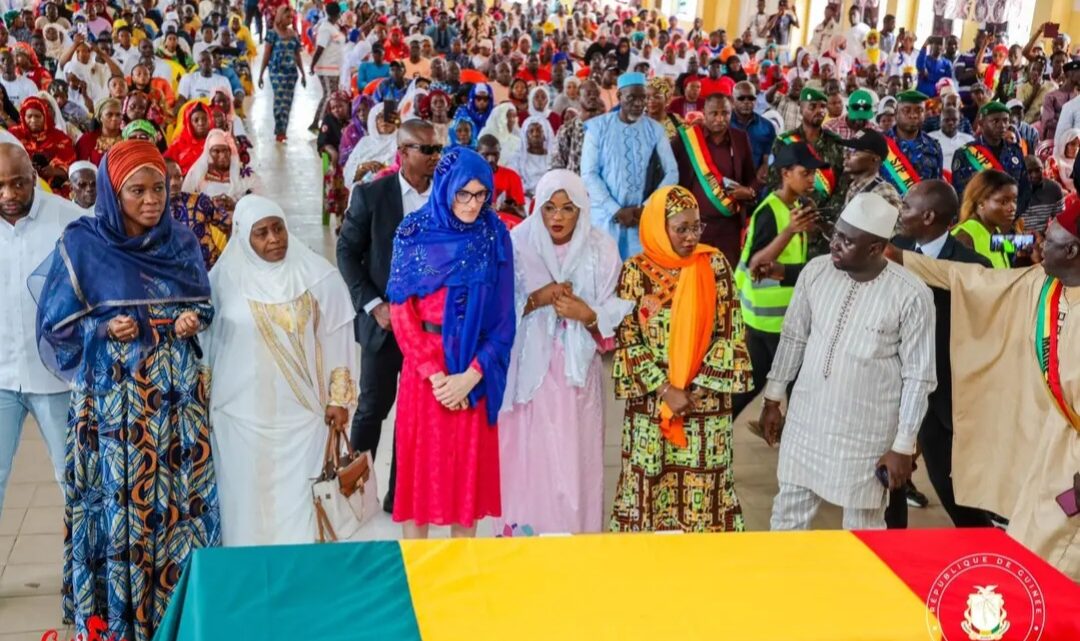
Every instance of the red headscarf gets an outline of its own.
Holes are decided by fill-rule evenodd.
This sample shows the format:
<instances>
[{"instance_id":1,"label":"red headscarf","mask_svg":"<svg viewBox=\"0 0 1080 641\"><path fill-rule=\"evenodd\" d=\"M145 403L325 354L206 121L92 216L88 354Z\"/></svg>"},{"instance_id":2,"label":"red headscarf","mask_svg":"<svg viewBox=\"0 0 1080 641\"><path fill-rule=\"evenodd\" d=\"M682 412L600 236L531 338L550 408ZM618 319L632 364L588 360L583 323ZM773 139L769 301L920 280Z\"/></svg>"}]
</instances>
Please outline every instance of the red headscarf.
<instances>
[{"instance_id":1,"label":"red headscarf","mask_svg":"<svg viewBox=\"0 0 1080 641\"><path fill-rule=\"evenodd\" d=\"M166 176L165 160L154 144L148 141L131 139L118 142L111 147L108 153L109 180L114 190L119 193L123 185L135 173L141 169L149 167Z\"/></svg>"},{"instance_id":2,"label":"red headscarf","mask_svg":"<svg viewBox=\"0 0 1080 641\"><path fill-rule=\"evenodd\" d=\"M185 175L202 154L205 143L205 137L201 138L196 137L192 121L194 115L198 112L202 112L207 118L211 117L210 109L205 102L199 102L185 111L183 122L183 127L179 135L169 147L166 152L165 157L175 160ZM207 133L210 127L208 122Z\"/></svg>"},{"instance_id":3,"label":"red headscarf","mask_svg":"<svg viewBox=\"0 0 1080 641\"><path fill-rule=\"evenodd\" d=\"M70 137L55 127L54 113L49 102L37 96L30 96L24 100L20 106L20 124L11 128L10 133L20 140L30 156L43 155L49 164L66 170L76 159L73 143ZM31 132L26 124L26 115L29 110L37 110L43 114L45 123L44 128L38 132ZM59 185L64 181L55 181L53 185Z\"/></svg>"}]
</instances>

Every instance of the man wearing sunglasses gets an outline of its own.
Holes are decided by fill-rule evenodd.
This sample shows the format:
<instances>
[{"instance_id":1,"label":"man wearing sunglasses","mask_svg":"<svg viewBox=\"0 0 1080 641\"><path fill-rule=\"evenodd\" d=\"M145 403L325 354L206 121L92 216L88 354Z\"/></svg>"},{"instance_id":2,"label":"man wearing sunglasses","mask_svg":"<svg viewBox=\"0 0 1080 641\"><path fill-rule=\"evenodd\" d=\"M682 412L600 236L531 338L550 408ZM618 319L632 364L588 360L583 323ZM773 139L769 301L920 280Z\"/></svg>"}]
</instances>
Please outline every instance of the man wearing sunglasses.
<instances>
[{"instance_id":1,"label":"man wearing sunglasses","mask_svg":"<svg viewBox=\"0 0 1080 641\"><path fill-rule=\"evenodd\" d=\"M732 128L745 131L750 140L753 165L761 171L763 167L767 169L766 162L771 149L772 143L778 133L773 125L758 114L754 109L757 97L755 87L749 81L741 81L735 85L733 94L734 100L734 112L730 124Z\"/></svg>"},{"instance_id":2,"label":"man wearing sunglasses","mask_svg":"<svg viewBox=\"0 0 1080 641\"><path fill-rule=\"evenodd\" d=\"M437 141L436 131L430 122L413 119L403 123L396 134L401 165L400 172L355 187L337 245L338 266L350 290L356 313L355 336L362 349L358 404L351 428L351 443L357 451L371 451L374 457L380 440L382 425L394 404L402 361L402 355L393 334L386 294L395 231L403 218L424 206L429 198L432 178L443 148ZM393 464L384 509L392 511L395 470Z\"/></svg>"},{"instance_id":3,"label":"man wearing sunglasses","mask_svg":"<svg viewBox=\"0 0 1080 641\"><path fill-rule=\"evenodd\" d=\"M867 90L861 89L853 92L848 99L846 113L841 117L832 119L824 124L823 128L836 134L841 138L846 140L852 138L858 133L867 129L877 131L877 127L873 120L875 113L874 96Z\"/></svg>"}]
</instances>

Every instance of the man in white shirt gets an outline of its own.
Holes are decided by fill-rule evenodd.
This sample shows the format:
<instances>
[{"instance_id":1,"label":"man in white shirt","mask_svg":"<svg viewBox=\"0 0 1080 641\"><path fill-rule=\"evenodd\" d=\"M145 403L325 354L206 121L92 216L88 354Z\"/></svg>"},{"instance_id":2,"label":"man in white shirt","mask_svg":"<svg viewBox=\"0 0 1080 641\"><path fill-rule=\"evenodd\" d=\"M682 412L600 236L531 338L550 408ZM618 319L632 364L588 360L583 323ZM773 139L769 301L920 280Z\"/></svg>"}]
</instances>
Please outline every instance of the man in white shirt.
<instances>
[{"instance_id":1,"label":"man in white shirt","mask_svg":"<svg viewBox=\"0 0 1080 641\"><path fill-rule=\"evenodd\" d=\"M312 58L310 73L318 78L322 89L322 94L310 129L318 132L328 97L335 91L340 80L346 37L338 23L341 13L340 5L330 2L326 7L326 17L317 27L315 52Z\"/></svg>"},{"instance_id":2,"label":"man in white shirt","mask_svg":"<svg viewBox=\"0 0 1080 641\"><path fill-rule=\"evenodd\" d=\"M218 91L224 91L226 95L232 95L231 85L226 77L214 69L212 52L208 49L200 53L198 62L199 68L197 72L185 74L180 80L178 88L179 97L176 103L177 109L190 99L203 98L210 98Z\"/></svg>"},{"instance_id":3,"label":"man in white shirt","mask_svg":"<svg viewBox=\"0 0 1080 641\"><path fill-rule=\"evenodd\" d=\"M766 10L766 0L757 0L757 11L752 18L747 30L751 32L753 45L763 49L766 46L768 37L768 26L770 15Z\"/></svg>"},{"instance_id":4,"label":"man in white shirt","mask_svg":"<svg viewBox=\"0 0 1080 641\"><path fill-rule=\"evenodd\" d=\"M27 77L17 73L13 54L10 49L0 50L0 82L3 86L8 97L16 108L19 108L24 99L37 93L38 89L35 83Z\"/></svg>"},{"instance_id":5,"label":"man in white shirt","mask_svg":"<svg viewBox=\"0 0 1080 641\"><path fill-rule=\"evenodd\" d=\"M96 44L90 45L81 34L76 34L75 40L59 61L59 65L63 70L63 77L69 80L73 76L77 77L86 84L90 98L95 105L102 99L109 97L108 82L112 76L123 76L123 70Z\"/></svg>"},{"instance_id":6,"label":"man in white shirt","mask_svg":"<svg viewBox=\"0 0 1080 641\"><path fill-rule=\"evenodd\" d=\"M974 141L974 137L958 130L960 119L960 112L956 107L948 106L943 109L941 117L941 130L932 132L928 135L939 143L943 153L944 168L952 168L952 162L955 152L967 144Z\"/></svg>"},{"instance_id":7,"label":"man in white shirt","mask_svg":"<svg viewBox=\"0 0 1080 641\"><path fill-rule=\"evenodd\" d=\"M25 150L7 137L0 142L0 299L3 303L0 307L0 510L24 422L28 413L33 416L43 434L58 483L63 480L69 395L69 385L46 370L39 355L36 334L36 305L26 281L50 254L65 227L82 215L81 210L68 201L37 189L36 173Z\"/></svg>"}]
</instances>

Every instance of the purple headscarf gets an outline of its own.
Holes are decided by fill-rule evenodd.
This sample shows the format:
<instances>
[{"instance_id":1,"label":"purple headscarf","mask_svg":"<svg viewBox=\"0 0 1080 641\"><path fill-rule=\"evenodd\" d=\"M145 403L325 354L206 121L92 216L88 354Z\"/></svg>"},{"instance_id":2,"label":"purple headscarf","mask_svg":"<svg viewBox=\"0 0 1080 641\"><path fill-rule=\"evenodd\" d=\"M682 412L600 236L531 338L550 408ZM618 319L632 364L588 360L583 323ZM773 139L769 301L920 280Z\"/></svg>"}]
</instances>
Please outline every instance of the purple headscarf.
<instances>
[{"instance_id":1,"label":"purple headscarf","mask_svg":"<svg viewBox=\"0 0 1080 641\"><path fill-rule=\"evenodd\" d=\"M339 163L342 167L347 163L349 156L354 148L367 133L365 120L361 117L361 107L365 106L369 109L375 104L369 95L361 95L353 101L350 121L343 131L339 147Z\"/></svg>"}]
</instances>

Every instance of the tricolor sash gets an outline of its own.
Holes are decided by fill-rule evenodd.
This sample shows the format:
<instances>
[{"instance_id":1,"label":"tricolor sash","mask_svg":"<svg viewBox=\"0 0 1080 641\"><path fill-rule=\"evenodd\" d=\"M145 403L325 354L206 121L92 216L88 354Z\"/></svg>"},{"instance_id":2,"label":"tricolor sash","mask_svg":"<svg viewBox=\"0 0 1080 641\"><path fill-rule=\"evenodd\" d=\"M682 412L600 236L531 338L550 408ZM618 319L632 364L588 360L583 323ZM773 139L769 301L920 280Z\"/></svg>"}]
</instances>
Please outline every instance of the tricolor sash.
<instances>
[{"instance_id":1,"label":"tricolor sash","mask_svg":"<svg viewBox=\"0 0 1080 641\"><path fill-rule=\"evenodd\" d=\"M686 126L678 129L679 135L687 150L690 162L706 196L715 208L725 217L731 217L735 215L735 203L724 188L723 182L724 178L708 150L703 129L699 126Z\"/></svg>"},{"instance_id":2,"label":"tricolor sash","mask_svg":"<svg viewBox=\"0 0 1080 641\"><path fill-rule=\"evenodd\" d=\"M916 183L920 182L921 178L913 166L909 158L905 155L896 141L887 135L885 138L890 152L882 165L882 172L889 181L894 185L901 196L905 195Z\"/></svg>"},{"instance_id":3,"label":"tricolor sash","mask_svg":"<svg viewBox=\"0 0 1080 641\"><path fill-rule=\"evenodd\" d=\"M1061 382L1060 351L1059 341L1060 327L1058 320L1064 285L1056 278L1048 275L1041 290L1036 313L1035 348L1040 368L1047 388L1057 407L1075 430L1080 431L1080 417L1065 397Z\"/></svg>"},{"instance_id":4,"label":"tricolor sash","mask_svg":"<svg viewBox=\"0 0 1080 641\"><path fill-rule=\"evenodd\" d=\"M825 199L831 196L836 186L836 178L833 169L819 169L815 171L814 182L815 191L819 192ZM792 144L798 142L805 142L802 137L796 134L782 134L778 139L784 144ZM808 141L807 145L811 153L820 160L822 158Z\"/></svg>"},{"instance_id":5,"label":"tricolor sash","mask_svg":"<svg viewBox=\"0 0 1080 641\"><path fill-rule=\"evenodd\" d=\"M977 172L989 169L1005 172L1005 170L998 159L989 149L984 146L973 143L970 143L962 149L968 162L975 168Z\"/></svg>"}]
</instances>

